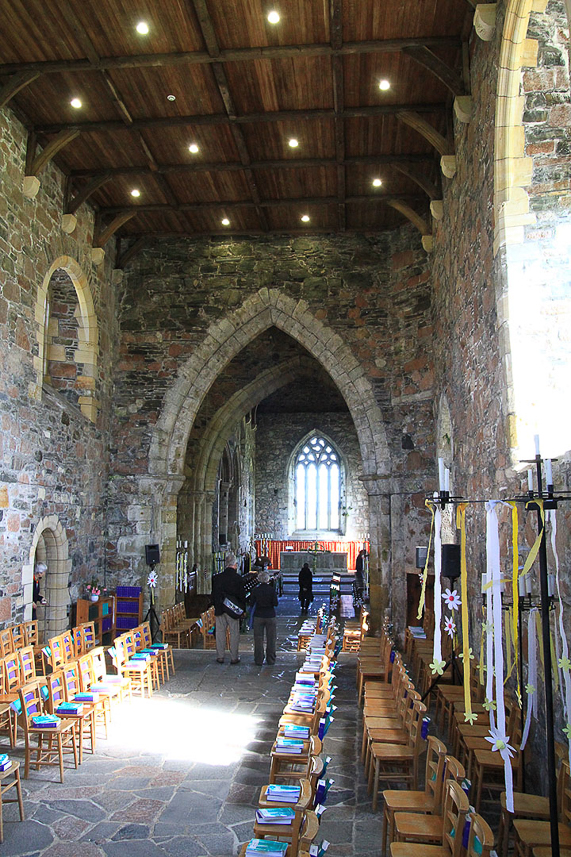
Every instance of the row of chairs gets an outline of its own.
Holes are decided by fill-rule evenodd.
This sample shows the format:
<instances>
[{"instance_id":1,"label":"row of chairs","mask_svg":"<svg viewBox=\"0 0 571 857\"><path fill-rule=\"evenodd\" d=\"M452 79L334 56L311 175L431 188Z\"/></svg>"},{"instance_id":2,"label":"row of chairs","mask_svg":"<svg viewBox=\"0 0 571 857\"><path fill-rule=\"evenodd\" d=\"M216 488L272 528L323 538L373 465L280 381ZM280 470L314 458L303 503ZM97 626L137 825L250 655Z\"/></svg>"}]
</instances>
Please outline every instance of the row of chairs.
<instances>
[{"instance_id":1,"label":"row of chairs","mask_svg":"<svg viewBox=\"0 0 571 857\"><path fill-rule=\"evenodd\" d=\"M295 812L290 824L278 826L255 821L253 833L256 839L276 840L288 843L287 857L306 857L319 829L319 822L317 802L320 798L319 786L326 769L326 764L321 756L323 742L318 733L324 734L323 724L332 699L333 665L336 637L334 622L329 625L326 635L312 635L317 647L313 647L310 640L308 648L309 665L305 674L308 684L301 685L297 679L279 722L276 738L271 750L269 784L261 788L258 803L260 809L288 806ZM268 799L268 792L273 783L298 786L299 793L296 803L278 802ZM284 750L280 743L292 726L301 728L305 730L301 752L295 755ZM299 695L306 689L314 696L312 710L300 711L298 704ZM241 857L247 854L247 843L240 852Z\"/></svg>"},{"instance_id":2,"label":"row of chairs","mask_svg":"<svg viewBox=\"0 0 571 857\"><path fill-rule=\"evenodd\" d=\"M191 648L196 641L199 630L199 621L200 617L191 618L187 618L186 615L184 602L179 602L161 612L161 628L164 642L167 642L176 648Z\"/></svg>"},{"instance_id":3,"label":"row of chairs","mask_svg":"<svg viewBox=\"0 0 571 857\"><path fill-rule=\"evenodd\" d=\"M8 627L0 631L0 659L11 653L12 653L25 646L39 646L38 634L39 635L37 619Z\"/></svg>"}]
</instances>

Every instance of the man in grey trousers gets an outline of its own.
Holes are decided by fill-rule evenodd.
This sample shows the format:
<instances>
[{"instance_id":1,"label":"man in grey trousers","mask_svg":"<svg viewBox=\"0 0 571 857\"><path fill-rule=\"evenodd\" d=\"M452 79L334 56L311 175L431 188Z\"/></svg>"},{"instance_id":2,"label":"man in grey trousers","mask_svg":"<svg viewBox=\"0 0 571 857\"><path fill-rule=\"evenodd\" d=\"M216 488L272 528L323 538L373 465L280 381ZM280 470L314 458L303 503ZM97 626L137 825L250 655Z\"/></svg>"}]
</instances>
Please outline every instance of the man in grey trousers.
<instances>
[{"instance_id":1,"label":"man in grey trousers","mask_svg":"<svg viewBox=\"0 0 571 857\"><path fill-rule=\"evenodd\" d=\"M212 591L215 613L217 663L224 663L226 636L226 628L230 629L230 646L231 664L236 664L240 662L239 651L240 617L245 608L246 594L242 578L237 571L237 560L234 553L230 552L226 554L224 571L213 577L213 587ZM234 607L241 612L237 613Z\"/></svg>"}]
</instances>

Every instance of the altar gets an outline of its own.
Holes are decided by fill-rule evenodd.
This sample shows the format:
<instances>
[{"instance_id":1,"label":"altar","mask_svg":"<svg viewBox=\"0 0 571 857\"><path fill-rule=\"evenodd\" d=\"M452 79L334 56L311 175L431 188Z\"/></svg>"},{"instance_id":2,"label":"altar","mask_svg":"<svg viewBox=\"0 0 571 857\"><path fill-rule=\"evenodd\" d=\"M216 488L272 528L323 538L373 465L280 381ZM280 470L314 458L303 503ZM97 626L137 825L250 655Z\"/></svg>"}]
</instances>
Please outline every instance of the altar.
<instances>
[{"instance_id":1,"label":"altar","mask_svg":"<svg viewBox=\"0 0 571 857\"><path fill-rule=\"evenodd\" d=\"M280 552L280 567L282 572L294 572L298 573L304 563L308 563L312 571L321 572L329 572L338 571L342 573L346 573L348 568L347 563L348 552L326 551L320 551L315 553L309 550L303 551L284 551Z\"/></svg>"}]
</instances>

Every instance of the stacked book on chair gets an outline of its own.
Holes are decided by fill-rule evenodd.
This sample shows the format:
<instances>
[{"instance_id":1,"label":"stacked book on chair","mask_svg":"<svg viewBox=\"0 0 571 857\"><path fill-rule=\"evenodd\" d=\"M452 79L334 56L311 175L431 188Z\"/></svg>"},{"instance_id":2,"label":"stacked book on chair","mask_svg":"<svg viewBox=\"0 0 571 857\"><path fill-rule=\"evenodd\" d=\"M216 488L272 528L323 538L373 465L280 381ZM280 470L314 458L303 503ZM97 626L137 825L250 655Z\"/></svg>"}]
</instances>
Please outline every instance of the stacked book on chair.
<instances>
[{"instance_id":1,"label":"stacked book on chair","mask_svg":"<svg viewBox=\"0 0 571 857\"><path fill-rule=\"evenodd\" d=\"M32 717L32 723L35 728L50 729L57 729L62 720L58 716L49 714L44 715L36 715Z\"/></svg>"},{"instance_id":2,"label":"stacked book on chair","mask_svg":"<svg viewBox=\"0 0 571 857\"><path fill-rule=\"evenodd\" d=\"M266 799L269 801L283 803L290 803L294 804L298 802L301 792L301 787L297 785L270 784L267 788L266 793Z\"/></svg>"},{"instance_id":3,"label":"stacked book on chair","mask_svg":"<svg viewBox=\"0 0 571 857\"><path fill-rule=\"evenodd\" d=\"M0 754L0 772L3 772L7 770L12 766L12 762L7 754Z\"/></svg>"},{"instance_id":4,"label":"stacked book on chair","mask_svg":"<svg viewBox=\"0 0 571 857\"><path fill-rule=\"evenodd\" d=\"M281 753L302 754L304 747L304 741L299 739L291 738L278 738L276 740L276 750Z\"/></svg>"},{"instance_id":5,"label":"stacked book on chair","mask_svg":"<svg viewBox=\"0 0 571 857\"><path fill-rule=\"evenodd\" d=\"M288 845L286 842L282 842L262 839L252 839L247 845L245 853L246 857L255 857L258 855L265 855L265 857L283 857L286 853Z\"/></svg>"},{"instance_id":6,"label":"stacked book on chair","mask_svg":"<svg viewBox=\"0 0 571 857\"><path fill-rule=\"evenodd\" d=\"M276 807L274 808L260 808L256 810L256 821L260 824L291 825L295 816L295 811L290 807Z\"/></svg>"}]
</instances>

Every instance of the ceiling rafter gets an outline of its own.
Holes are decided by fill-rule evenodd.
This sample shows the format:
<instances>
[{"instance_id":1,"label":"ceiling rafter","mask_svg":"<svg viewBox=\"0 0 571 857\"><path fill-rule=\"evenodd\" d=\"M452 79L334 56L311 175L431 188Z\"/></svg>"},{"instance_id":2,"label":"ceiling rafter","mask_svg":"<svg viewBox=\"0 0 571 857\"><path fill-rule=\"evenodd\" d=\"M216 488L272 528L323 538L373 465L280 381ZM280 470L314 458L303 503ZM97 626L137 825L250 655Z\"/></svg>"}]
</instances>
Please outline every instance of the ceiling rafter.
<instances>
[{"instance_id":1,"label":"ceiling rafter","mask_svg":"<svg viewBox=\"0 0 571 857\"><path fill-rule=\"evenodd\" d=\"M336 112L334 108L292 111L274 111L266 113L246 114L231 116L225 113L221 114L190 115L133 120L130 126L133 130L153 129L170 127L199 126L228 126L234 124L251 124L290 121L314 121L324 119L333 119L368 118L387 115L394 115L404 110L411 110L417 113L443 113L446 109L446 105L440 101L432 104L401 104L346 108ZM76 129L83 132L112 131L124 130L125 122L116 120L93 121L39 124L35 129L38 134L50 134L69 129Z\"/></svg>"},{"instance_id":2,"label":"ceiling rafter","mask_svg":"<svg viewBox=\"0 0 571 857\"><path fill-rule=\"evenodd\" d=\"M124 175L140 175L151 174L166 175L170 173L217 172L241 172L244 168L242 164L237 162L204 162L202 163L192 163L160 165L156 172L145 166L126 166L100 169L86 169L72 170L70 174L72 178L80 178L93 177L109 174L113 176ZM345 158L345 165L351 164L390 165L399 163L408 164L429 164L434 163L434 157L427 154L412 154L392 155L373 156L353 156ZM283 160L269 160L250 163L250 170L286 169L317 168L337 165L336 159L326 158L311 158L307 159Z\"/></svg>"},{"instance_id":3,"label":"ceiling rafter","mask_svg":"<svg viewBox=\"0 0 571 857\"><path fill-rule=\"evenodd\" d=\"M431 125L419 115L412 111L406 110L397 114L397 118L405 124L417 131L438 151L440 155L447 155L453 153L453 148L447 139L442 135Z\"/></svg>"},{"instance_id":4,"label":"ceiling rafter","mask_svg":"<svg viewBox=\"0 0 571 857\"><path fill-rule=\"evenodd\" d=\"M237 124L232 124L231 128L233 136L256 209L257 214L264 231L269 231L266 215L260 204L261 200L254 174L250 167L251 161L244 135L241 128ZM220 51L217 38L211 18L204 0L190 0L197 16L203 37L210 57L214 59L220 56ZM215 80L229 119L236 119L237 113L230 90L225 70L221 63L215 62L212 67Z\"/></svg>"},{"instance_id":5,"label":"ceiling rafter","mask_svg":"<svg viewBox=\"0 0 571 857\"><path fill-rule=\"evenodd\" d=\"M336 54L343 56L372 53L393 53L402 51L406 47L449 48L459 48L462 42L456 37L416 37L410 38L346 42L337 51L329 44L304 44L223 50L215 57L204 51L173 53L163 53L116 57L102 57L95 63L86 60L65 60L11 63L0 64L0 76L27 71L35 71L41 74L80 71L84 72L141 67L157 67L171 65L226 63L231 62L248 62L269 59L330 56Z\"/></svg>"},{"instance_id":6,"label":"ceiling rafter","mask_svg":"<svg viewBox=\"0 0 571 857\"><path fill-rule=\"evenodd\" d=\"M420 187L424 190L431 200L440 199L442 195L441 191L426 175L426 173L422 173L409 164L395 162L393 165L395 169L412 180Z\"/></svg>"},{"instance_id":7,"label":"ceiling rafter","mask_svg":"<svg viewBox=\"0 0 571 857\"><path fill-rule=\"evenodd\" d=\"M433 74L451 91L454 96L465 94L465 89L463 76L457 73L426 46L403 47L403 53L410 57L424 68Z\"/></svg>"},{"instance_id":8,"label":"ceiling rafter","mask_svg":"<svg viewBox=\"0 0 571 857\"><path fill-rule=\"evenodd\" d=\"M81 204L87 200L94 192L113 179L110 173L105 173L104 175L96 177L87 183L73 198L68 200L65 206L64 214L75 214Z\"/></svg>"},{"instance_id":9,"label":"ceiling rafter","mask_svg":"<svg viewBox=\"0 0 571 857\"><path fill-rule=\"evenodd\" d=\"M262 200L258 203L249 200L235 201L220 201L193 203L181 203L178 208L181 211L196 211L218 209L228 210L246 208L254 208L259 205L264 208L273 208L285 205L316 205L320 204L329 205L338 203L338 196L322 197L307 197L271 199ZM406 193L400 194L385 194L355 195L344 198L346 204L363 202L368 203L380 202L385 203L391 199L414 201L425 201L426 197L420 194ZM163 203L151 203L138 205L101 207L99 213L103 216L125 211L132 211L136 213L164 211L170 211L170 206Z\"/></svg>"},{"instance_id":10,"label":"ceiling rafter","mask_svg":"<svg viewBox=\"0 0 571 857\"><path fill-rule=\"evenodd\" d=\"M11 100L19 92L39 77L41 73L30 71L21 71L23 72L13 74L5 84L0 89L0 109L4 108Z\"/></svg>"},{"instance_id":11,"label":"ceiling rafter","mask_svg":"<svg viewBox=\"0 0 571 857\"><path fill-rule=\"evenodd\" d=\"M33 176L37 176L55 156L61 150L79 136L80 132L72 130L66 130L60 132L36 155L37 141L36 134L30 134L28 140L28 146L26 175Z\"/></svg>"},{"instance_id":12,"label":"ceiling rafter","mask_svg":"<svg viewBox=\"0 0 571 857\"><path fill-rule=\"evenodd\" d=\"M103 248L110 239L117 231L118 229L135 216L135 212L128 211L124 211L119 214L106 226L98 230L93 242L93 247Z\"/></svg>"}]
</instances>

